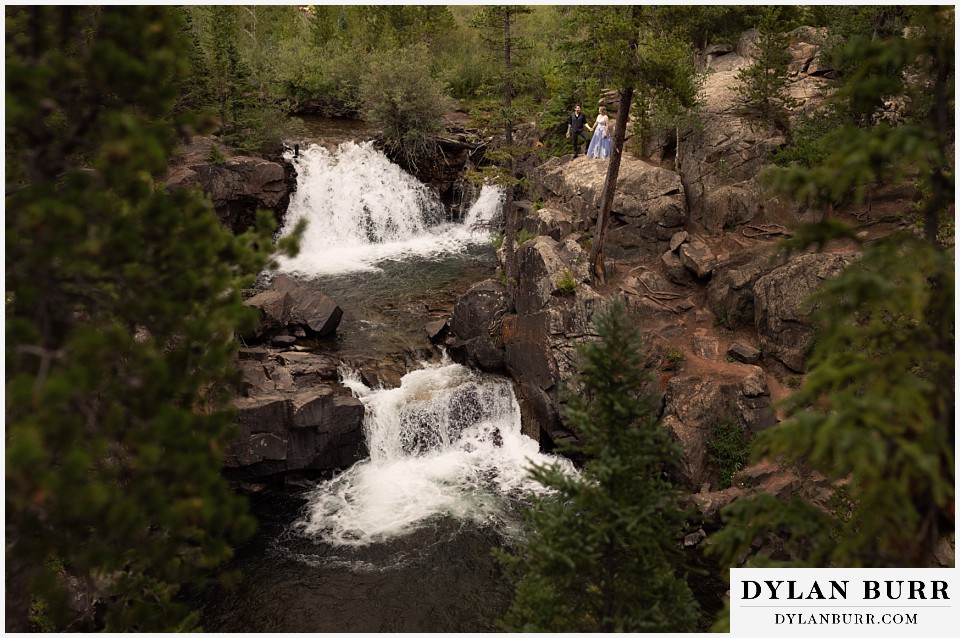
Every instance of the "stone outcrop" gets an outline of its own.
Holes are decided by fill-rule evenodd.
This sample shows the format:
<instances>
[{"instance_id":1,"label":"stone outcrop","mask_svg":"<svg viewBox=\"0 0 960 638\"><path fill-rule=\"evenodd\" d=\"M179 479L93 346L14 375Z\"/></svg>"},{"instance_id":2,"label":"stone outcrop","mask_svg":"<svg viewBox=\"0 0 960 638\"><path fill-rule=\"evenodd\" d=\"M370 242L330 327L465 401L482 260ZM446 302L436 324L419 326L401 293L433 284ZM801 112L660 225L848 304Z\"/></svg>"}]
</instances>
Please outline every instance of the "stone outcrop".
<instances>
[{"instance_id":1,"label":"stone outcrop","mask_svg":"<svg viewBox=\"0 0 960 638\"><path fill-rule=\"evenodd\" d=\"M677 173L625 155L621 163L616 192L611 211L611 222L607 238L608 254L614 257L628 252L659 256L673 235L683 229L686 219L686 206L683 186ZM573 213L578 228L582 230L592 228L598 215L608 162L581 157L571 160L567 158L553 158L544 163L536 172L540 186L548 196L554 198Z\"/></svg>"},{"instance_id":2,"label":"stone outcrop","mask_svg":"<svg viewBox=\"0 0 960 638\"><path fill-rule=\"evenodd\" d=\"M331 377L336 378L335 364L322 357L305 353L284 353L277 356L262 348L242 351L240 365L242 376L239 395L235 403L238 413L239 436L226 448L223 456L226 476L233 480L261 480L269 477L308 470L322 471L347 467L366 455L363 428L364 406L344 388L331 382Z\"/></svg>"},{"instance_id":3,"label":"stone outcrop","mask_svg":"<svg viewBox=\"0 0 960 638\"><path fill-rule=\"evenodd\" d=\"M262 318L251 338L276 341L278 337L294 337L298 336L325 337L333 334L339 325L343 315L342 309L331 299L308 285L299 282L285 275L280 275L274 279L267 290L258 293L246 300L246 305L258 308Z\"/></svg>"},{"instance_id":4,"label":"stone outcrop","mask_svg":"<svg viewBox=\"0 0 960 638\"><path fill-rule=\"evenodd\" d=\"M662 423L682 445L684 452L681 470L685 485L698 491L702 484L711 480L711 471L708 461L708 443L712 436L712 428L721 418L730 417L754 433L770 427L776 423L776 417L772 408L765 374L761 368L751 365L729 364L720 369L702 369L676 375L667 381L664 416Z\"/></svg>"},{"instance_id":5,"label":"stone outcrop","mask_svg":"<svg viewBox=\"0 0 960 638\"><path fill-rule=\"evenodd\" d=\"M733 253L717 263L707 289L707 304L722 325L729 329L736 329L754 325L754 285L758 279L785 263L787 259L786 255L778 253L769 245L760 245Z\"/></svg>"},{"instance_id":6,"label":"stone outcrop","mask_svg":"<svg viewBox=\"0 0 960 638\"><path fill-rule=\"evenodd\" d=\"M459 298L452 314L449 328L451 335L447 342L449 352L452 359L461 364L475 367L487 372L499 372L505 369L504 350L500 324L507 309L506 289L498 282L492 279L480 282L471 287L466 293Z\"/></svg>"},{"instance_id":7,"label":"stone outcrop","mask_svg":"<svg viewBox=\"0 0 960 638\"><path fill-rule=\"evenodd\" d=\"M542 208L523 218L522 229L537 235L547 236L559 242L563 240L575 230L576 224L572 215L568 212L550 208Z\"/></svg>"},{"instance_id":8,"label":"stone outcrop","mask_svg":"<svg viewBox=\"0 0 960 638\"><path fill-rule=\"evenodd\" d=\"M270 209L279 223L286 213L291 193L296 187L295 175L291 166L255 157L239 156L225 157L230 154L228 149L211 138L198 137L194 139L178 158L174 159L168 172L166 185L169 190L184 188L189 189L199 188L211 198L216 213L222 224L236 234L243 233L255 224L257 209ZM215 148L225 159L219 163L211 161L211 148Z\"/></svg>"},{"instance_id":9,"label":"stone outcrop","mask_svg":"<svg viewBox=\"0 0 960 638\"><path fill-rule=\"evenodd\" d=\"M785 133L772 126L746 119L738 112L737 75L740 70L752 64L757 35L755 29L744 33L737 45L712 46L699 57L699 70L704 72L702 127L681 132L680 139L676 141L677 154L687 200L689 219L709 233L749 223L784 222L796 219L803 212L781 200L764 195L755 179L761 169L768 165L770 153L786 143ZM791 32L789 72L787 94L804 101L790 116L794 118L818 105L826 93L824 78L830 71L821 67L818 56L825 35L819 30L803 27Z\"/></svg>"},{"instance_id":10,"label":"stone outcrop","mask_svg":"<svg viewBox=\"0 0 960 638\"><path fill-rule=\"evenodd\" d=\"M476 285L459 299L454 309L450 327L452 335L447 341L451 358L461 363L472 363L485 370L507 371L518 384L525 433L539 439L542 432L553 441L574 437L561 423L562 383L573 376L576 343L593 336L591 318L602 298L585 284L587 255L571 237L561 244L546 236L541 236L518 246L518 262L521 276L516 293L516 313L506 314L506 290L497 282L489 280ZM565 293L559 284L566 276L576 283L573 290Z\"/></svg>"},{"instance_id":11,"label":"stone outcrop","mask_svg":"<svg viewBox=\"0 0 960 638\"><path fill-rule=\"evenodd\" d=\"M795 372L806 372L806 359L813 345L816 329L813 317L819 307L809 303L809 296L821 288L825 280L837 276L857 255L852 253L834 254L820 254L800 255L785 265L758 279L754 285L755 313L755 322L764 354L774 357Z\"/></svg>"}]
</instances>

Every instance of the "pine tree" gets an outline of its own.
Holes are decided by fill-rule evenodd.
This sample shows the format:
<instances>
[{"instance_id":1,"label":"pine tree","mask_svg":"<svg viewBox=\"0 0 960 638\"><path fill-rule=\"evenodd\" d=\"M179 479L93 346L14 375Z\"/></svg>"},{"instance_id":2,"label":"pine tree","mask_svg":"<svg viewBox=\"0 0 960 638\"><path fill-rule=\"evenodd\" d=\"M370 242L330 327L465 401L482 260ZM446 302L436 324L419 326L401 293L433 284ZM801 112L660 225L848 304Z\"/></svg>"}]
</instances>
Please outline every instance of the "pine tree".
<instances>
[{"instance_id":1,"label":"pine tree","mask_svg":"<svg viewBox=\"0 0 960 638\"><path fill-rule=\"evenodd\" d=\"M590 457L579 475L567 474L557 466L537 466L532 475L556 493L538 500L530 512L531 532L518 554L507 560L518 579L515 599L504 621L510 630L595 632L600 631L655 632L690 631L696 628L699 610L682 573L681 540L685 518L678 504L678 492L665 475L665 470L678 461L680 450L657 420L658 405L647 391L650 376L644 371L640 333L630 325L624 304L618 301L594 319L599 341L580 347L581 366L575 382L579 390L570 399L567 420L582 436L585 445L577 451Z\"/></svg>"},{"instance_id":2,"label":"pine tree","mask_svg":"<svg viewBox=\"0 0 960 638\"><path fill-rule=\"evenodd\" d=\"M770 6L763 9L758 27L758 35L753 63L738 72L736 90L739 96L741 109L747 115L765 123L772 124L790 139L789 109L798 106L801 102L786 94L788 79L787 66L790 60L789 45L789 36L781 32L780 7Z\"/></svg>"},{"instance_id":3,"label":"pine tree","mask_svg":"<svg viewBox=\"0 0 960 638\"><path fill-rule=\"evenodd\" d=\"M516 251L516 237L520 223L514 199L516 187L519 181L516 176L515 159L525 150L514 147L513 130L522 115L514 106L515 90L518 68L516 64L516 54L528 46L524 40L516 35L515 24L518 16L530 13L530 9L522 6L507 5L483 7L474 17L472 25L481 31L481 39L498 59L500 72L493 82L501 86L502 104L493 120L496 127L502 127L504 139L501 146L486 153L486 158L497 163L481 171L479 179L497 184L505 189L504 214L504 251L505 255L504 272L508 297L508 305L513 306L519 276Z\"/></svg>"},{"instance_id":4,"label":"pine tree","mask_svg":"<svg viewBox=\"0 0 960 638\"><path fill-rule=\"evenodd\" d=\"M7 7L6 234L6 504L7 627L25 631L29 604L46 609L45 622L62 630L67 619L64 586L67 576L88 584L106 604L105 629L148 631L195 628L199 617L179 598L184 586L203 584L205 574L231 556L230 543L247 537L254 527L243 499L231 492L220 474L221 448L231 433L237 331L251 327L257 315L242 304L241 292L267 263L272 249L270 215L261 215L257 230L236 238L219 224L209 202L191 191L167 192L162 180L177 137L168 117L186 68L182 25L176 12L164 7L61 7Z\"/></svg>"},{"instance_id":5,"label":"pine tree","mask_svg":"<svg viewBox=\"0 0 960 638\"><path fill-rule=\"evenodd\" d=\"M726 527L713 538L717 550L730 565L746 554L754 541L771 531L782 536L793 566L890 567L928 566L937 543L955 530L954 498L955 488L954 256L943 242L954 209L954 10L946 7L918 7L911 30L882 39L870 37L851 41L845 53L857 68L835 97L847 112L895 98L905 103L899 122L885 121L876 110L873 127L845 126L831 133L831 153L821 165L778 168L773 181L781 191L802 198L824 190L836 197L851 191L861 197L868 183L907 177L922 186L926 196L918 205L920 226L865 245L862 256L818 293L821 327L803 387L785 405L789 419L758 437L755 456L781 457L833 479L839 484L829 510L799 499L785 504L769 495L734 502L726 513ZM839 236L857 241L855 230L833 220L799 229L794 246L822 245Z\"/></svg>"}]
</instances>

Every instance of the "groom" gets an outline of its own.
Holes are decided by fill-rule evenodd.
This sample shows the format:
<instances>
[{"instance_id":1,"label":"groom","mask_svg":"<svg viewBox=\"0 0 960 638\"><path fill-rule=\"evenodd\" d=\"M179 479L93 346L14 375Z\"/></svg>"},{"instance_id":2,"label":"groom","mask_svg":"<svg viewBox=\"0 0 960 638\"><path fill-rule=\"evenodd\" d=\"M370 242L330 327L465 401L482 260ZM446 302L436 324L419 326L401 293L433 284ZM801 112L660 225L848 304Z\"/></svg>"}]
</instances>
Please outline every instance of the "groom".
<instances>
[{"instance_id":1,"label":"groom","mask_svg":"<svg viewBox=\"0 0 960 638\"><path fill-rule=\"evenodd\" d=\"M581 112L581 106L577 103L574 108L574 113L568 119L568 125L566 135L567 138L572 138L573 148L573 155L575 159L578 155L579 151L579 138L582 138L586 144L588 140L583 130L586 122L586 118Z\"/></svg>"}]
</instances>

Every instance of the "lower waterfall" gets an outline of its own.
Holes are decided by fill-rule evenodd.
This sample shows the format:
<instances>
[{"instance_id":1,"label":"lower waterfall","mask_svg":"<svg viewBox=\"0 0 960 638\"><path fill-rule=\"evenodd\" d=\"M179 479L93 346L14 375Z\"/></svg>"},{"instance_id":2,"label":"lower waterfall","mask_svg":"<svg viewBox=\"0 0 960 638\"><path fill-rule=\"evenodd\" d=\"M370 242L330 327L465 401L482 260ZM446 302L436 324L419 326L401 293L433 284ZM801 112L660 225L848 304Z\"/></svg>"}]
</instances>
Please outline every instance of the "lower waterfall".
<instances>
[{"instance_id":1,"label":"lower waterfall","mask_svg":"<svg viewBox=\"0 0 960 638\"><path fill-rule=\"evenodd\" d=\"M365 433L371 457L321 485L310 495L306 519L301 523L303 532L332 545L364 545L385 541L409 533L442 517L500 529L508 526L502 510L510 499L521 499L544 488L527 476L531 463L559 462L571 467L568 461L539 453L537 442L521 433L519 407L509 381L480 374L447 360L407 374L397 389L370 389L352 374L343 381L365 405Z\"/></svg>"}]
</instances>

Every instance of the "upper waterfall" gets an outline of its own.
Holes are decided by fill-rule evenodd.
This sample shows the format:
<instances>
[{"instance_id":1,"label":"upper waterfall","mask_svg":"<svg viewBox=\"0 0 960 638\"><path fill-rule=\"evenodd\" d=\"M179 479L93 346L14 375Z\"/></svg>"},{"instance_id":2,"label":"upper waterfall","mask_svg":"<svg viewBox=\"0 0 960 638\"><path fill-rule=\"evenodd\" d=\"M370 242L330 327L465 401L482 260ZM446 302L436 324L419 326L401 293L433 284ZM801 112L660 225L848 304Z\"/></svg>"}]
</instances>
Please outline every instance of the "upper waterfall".
<instances>
[{"instance_id":1,"label":"upper waterfall","mask_svg":"<svg viewBox=\"0 0 960 638\"><path fill-rule=\"evenodd\" d=\"M461 251L470 244L487 241L489 233L486 226L499 212L503 198L501 190L487 186L460 224L446 222L444 209L435 192L393 163L370 142L361 143L345 142L333 153L318 145L311 146L292 159L298 173L297 191L292 195L282 234L288 233L301 218L308 221L299 256L294 258L278 257L280 271L307 277L361 271L376 271L378 262L416 257L429 257L443 253Z\"/></svg>"}]
</instances>

